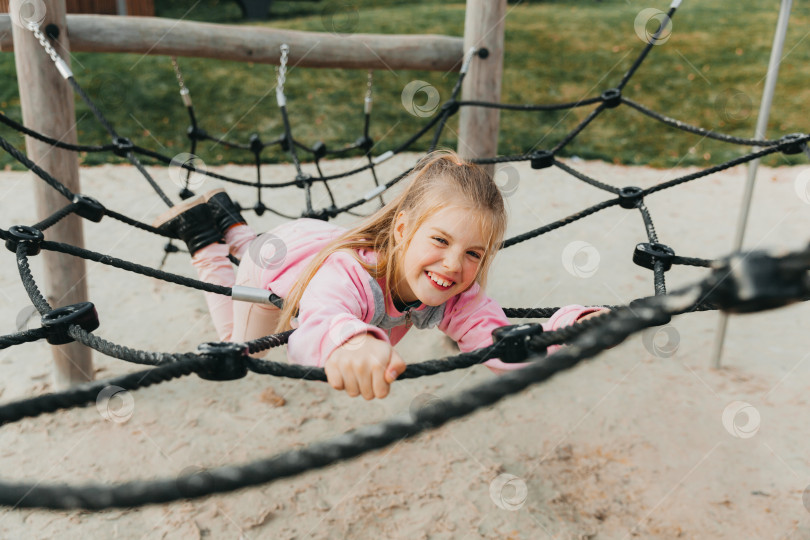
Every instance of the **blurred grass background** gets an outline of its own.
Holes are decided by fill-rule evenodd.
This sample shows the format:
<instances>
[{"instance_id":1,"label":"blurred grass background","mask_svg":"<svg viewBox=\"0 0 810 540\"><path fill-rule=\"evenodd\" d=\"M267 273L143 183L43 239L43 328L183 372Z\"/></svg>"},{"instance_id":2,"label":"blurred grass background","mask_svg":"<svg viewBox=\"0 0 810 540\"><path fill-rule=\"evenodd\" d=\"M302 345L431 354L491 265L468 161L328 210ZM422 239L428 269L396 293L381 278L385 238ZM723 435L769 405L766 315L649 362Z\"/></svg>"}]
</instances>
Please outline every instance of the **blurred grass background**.
<instances>
[{"instance_id":1,"label":"blurred grass background","mask_svg":"<svg viewBox=\"0 0 810 540\"><path fill-rule=\"evenodd\" d=\"M671 39L654 48L625 90L625 95L657 111L695 125L745 137L753 135L780 3L763 0L716 0L700 2L686 0L674 17ZM633 21L642 9L653 7L666 11L670 1L510 1L506 23L506 46L502 98L503 103L554 103L594 96L616 85L645 45L636 34ZM172 157L191 148L186 133L189 122L168 56L73 53L73 73L122 136ZM236 2L229 0L176 0L156 3L157 16L239 25L252 24L309 31L331 31L335 26L356 32L463 35L464 2L372 0L273 1L269 21L244 22ZM201 126L210 134L245 143L253 132L266 141L281 135L283 127L274 96L275 66L188 58L178 58ZM660 167L716 164L746 153L746 149L674 130L624 106L607 111L565 148L561 155ZM286 93L294 137L309 145L322 140L332 149L354 142L362 133L366 71L293 68L288 71ZM794 4L767 135L771 139L787 133L810 131L805 115L810 99L807 82L809 5ZM374 72L374 104L371 127L375 156L397 146L428 120L409 115L401 103L402 90L411 80L425 80L439 90L442 101L448 98L457 76L451 73L382 70ZM571 111L545 113L501 111L500 155L552 147L592 109L585 107ZM0 87L0 110L17 121L21 119L13 53L0 53L0 75L7 83ZM196 152L207 164L252 163L252 154L203 141ZM79 141L85 144L106 144L108 136L83 103L76 99ZM107 153L82 155L82 165L123 161ZM456 147L457 115L448 124L440 145ZM775 155L764 160L770 165L805 162L804 156ZM24 140L11 129L0 126L0 135L24 150ZM279 149L267 148L262 155L265 162L289 161ZM20 168L9 155L1 154L0 166ZM425 150L431 139L426 135L412 149Z\"/></svg>"}]
</instances>

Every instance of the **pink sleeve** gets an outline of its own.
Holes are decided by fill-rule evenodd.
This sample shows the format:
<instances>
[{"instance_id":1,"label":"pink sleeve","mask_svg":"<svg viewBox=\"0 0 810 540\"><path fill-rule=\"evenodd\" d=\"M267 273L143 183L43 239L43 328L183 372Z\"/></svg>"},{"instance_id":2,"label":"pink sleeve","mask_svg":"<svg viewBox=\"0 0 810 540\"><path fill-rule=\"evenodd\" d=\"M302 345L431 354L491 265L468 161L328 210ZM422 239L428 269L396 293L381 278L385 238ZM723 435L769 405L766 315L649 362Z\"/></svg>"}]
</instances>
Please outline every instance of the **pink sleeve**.
<instances>
[{"instance_id":1,"label":"pink sleeve","mask_svg":"<svg viewBox=\"0 0 810 540\"><path fill-rule=\"evenodd\" d=\"M369 281L373 278L350 253L338 251L328 257L313 277L302 296L299 306L298 327L290 336L288 343L288 359L297 364L323 367L330 354L337 348L355 335L367 333L383 341L390 342L384 330L367 323L374 317L374 304L373 295Z\"/></svg>"},{"instance_id":2,"label":"pink sleeve","mask_svg":"<svg viewBox=\"0 0 810 540\"><path fill-rule=\"evenodd\" d=\"M481 288L475 283L469 290L448 302L447 310L439 328L457 342L462 353L493 345L491 331L500 326L513 324L505 315L501 307L492 299L482 294L476 299L475 297ZM603 309L598 307L587 308L579 305L570 305L559 309L548 321L542 324L544 331L551 331L574 323L582 316ZM505 363L498 359L490 359L483 364L496 372L520 369L528 363ZM552 346L548 348L549 355L561 346Z\"/></svg>"}]
</instances>

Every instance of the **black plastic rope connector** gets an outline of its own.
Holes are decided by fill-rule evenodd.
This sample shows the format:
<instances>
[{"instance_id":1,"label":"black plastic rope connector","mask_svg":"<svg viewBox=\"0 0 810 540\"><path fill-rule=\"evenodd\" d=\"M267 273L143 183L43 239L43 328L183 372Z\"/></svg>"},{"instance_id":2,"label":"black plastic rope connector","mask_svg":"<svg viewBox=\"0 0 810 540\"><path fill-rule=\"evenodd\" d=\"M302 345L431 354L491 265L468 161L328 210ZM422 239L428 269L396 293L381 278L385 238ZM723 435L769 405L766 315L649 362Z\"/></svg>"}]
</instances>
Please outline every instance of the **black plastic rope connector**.
<instances>
[{"instance_id":1,"label":"black plastic rope connector","mask_svg":"<svg viewBox=\"0 0 810 540\"><path fill-rule=\"evenodd\" d=\"M668 246L658 243L639 243L635 248L632 259L635 264L653 271L656 261L662 261L664 271L669 270L672 266L673 260L675 256L674 250Z\"/></svg>"},{"instance_id":2,"label":"black plastic rope connector","mask_svg":"<svg viewBox=\"0 0 810 540\"><path fill-rule=\"evenodd\" d=\"M326 221L337 216L339 212L337 207L333 205L329 206L329 207L317 210L306 210L302 212L301 217L304 218L309 218L321 220Z\"/></svg>"},{"instance_id":3,"label":"black plastic rope connector","mask_svg":"<svg viewBox=\"0 0 810 540\"><path fill-rule=\"evenodd\" d=\"M537 323L524 323L526 324L504 326L497 328L492 331L493 343L499 359L505 363L519 363L523 362L531 355L537 355L539 351L529 348L531 338L542 333L543 329L541 325Z\"/></svg>"},{"instance_id":4,"label":"black plastic rope connector","mask_svg":"<svg viewBox=\"0 0 810 540\"><path fill-rule=\"evenodd\" d=\"M106 208L98 201L91 197L80 194L75 194L72 203L79 205L75 212L79 216L96 223L100 222L105 214Z\"/></svg>"},{"instance_id":5,"label":"black plastic rope connector","mask_svg":"<svg viewBox=\"0 0 810 540\"><path fill-rule=\"evenodd\" d=\"M206 131L194 125L187 127L187 135L190 140L194 141L198 141L206 139L208 135Z\"/></svg>"},{"instance_id":6,"label":"black plastic rope connector","mask_svg":"<svg viewBox=\"0 0 810 540\"><path fill-rule=\"evenodd\" d=\"M234 380L245 377L248 370L245 360L248 354L248 348L246 344L242 343L216 342L209 342L198 345L198 352L203 355L210 356L216 360L207 363L196 371L198 376L206 380L219 381Z\"/></svg>"},{"instance_id":7,"label":"black plastic rope connector","mask_svg":"<svg viewBox=\"0 0 810 540\"><path fill-rule=\"evenodd\" d=\"M164 252L169 253L176 253L180 251L180 248L172 243L171 242L167 242L164 246Z\"/></svg>"},{"instance_id":8,"label":"black plastic rope connector","mask_svg":"<svg viewBox=\"0 0 810 540\"><path fill-rule=\"evenodd\" d=\"M539 150L531 153L529 157L531 158L531 167L534 169L540 169L547 168L553 165L554 161L554 155L552 152L545 150Z\"/></svg>"},{"instance_id":9,"label":"black plastic rope connector","mask_svg":"<svg viewBox=\"0 0 810 540\"><path fill-rule=\"evenodd\" d=\"M706 300L717 303L722 310L734 313L750 313L784 306L798 301L810 293L810 256L803 254L803 260L789 257L775 257L764 251L759 250L745 253L738 253L711 264L714 270L709 287L710 295Z\"/></svg>"},{"instance_id":10,"label":"black plastic rope connector","mask_svg":"<svg viewBox=\"0 0 810 540\"><path fill-rule=\"evenodd\" d=\"M253 207L253 209L257 216L262 216L267 209L267 207L260 201L258 201Z\"/></svg>"},{"instance_id":11,"label":"black plastic rope connector","mask_svg":"<svg viewBox=\"0 0 810 540\"><path fill-rule=\"evenodd\" d=\"M279 139L279 145L281 150L285 152L289 151L291 146L290 141L287 134L285 132Z\"/></svg>"},{"instance_id":12,"label":"black plastic rope connector","mask_svg":"<svg viewBox=\"0 0 810 540\"><path fill-rule=\"evenodd\" d=\"M306 173L301 173L296 176L294 181L296 186L303 189L312 184L312 176Z\"/></svg>"},{"instance_id":13,"label":"black plastic rope connector","mask_svg":"<svg viewBox=\"0 0 810 540\"><path fill-rule=\"evenodd\" d=\"M612 88L603 92L600 97L606 108L614 108L621 104L622 98L622 94L620 88Z\"/></svg>"},{"instance_id":14,"label":"black plastic rope connector","mask_svg":"<svg viewBox=\"0 0 810 540\"><path fill-rule=\"evenodd\" d=\"M449 117L457 113L460 107L459 102L453 99L444 103L441 108Z\"/></svg>"},{"instance_id":15,"label":"black plastic rope connector","mask_svg":"<svg viewBox=\"0 0 810 540\"><path fill-rule=\"evenodd\" d=\"M44 235L40 230L30 226L20 225L15 225L10 227L8 231L10 236L5 243L6 248L13 253L16 253L18 244L23 243L26 248L25 254L30 256L37 255L40 251L40 244L44 239Z\"/></svg>"},{"instance_id":16,"label":"black plastic rope connector","mask_svg":"<svg viewBox=\"0 0 810 540\"><path fill-rule=\"evenodd\" d=\"M254 133L249 136L249 146L251 151L255 154L259 154L263 150L264 146L263 142L261 140L259 134Z\"/></svg>"},{"instance_id":17,"label":"black plastic rope connector","mask_svg":"<svg viewBox=\"0 0 810 540\"><path fill-rule=\"evenodd\" d=\"M318 141L313 145L312 150L315 159L317 160L321 159L327 155L327 149L326 144L322 141Z\"/></svg>"},{"instance_id":18,"label":"black plastic rope connector","mask_svg":"<svg viewBox=\"0 0 810 540\"><path fill-rule=\"evenodd\" d=\"M635 208L638 202L642 200L643 191L640 187L628 186L620 189L619 191L620 203L619 203L622 208L629 209Z\"/></svg>"},{"instance_id":19,"label":"black plastic rope connector","mask_svg":"<svg viewBox=\"0 0 810 540\"><path fill-rule=\"evenodd\" d=\"M128 138L124 137L115 137L112 142L114 146L113 153L120 157L127 157L128 153L134 150L134 145L132 141Z\"/></svg>"},{"instance_id":20,"label":"black plastic rope connector","mask_svg":"<svg viewBox=\"0 0 810 540\"><path fill-rule=\"evenodd\" d=\"M71 325L78 325L87 332L91 332L100 326L98 314L93 303L89 302L83 302L54 309L42 316L41 321L42 326L47 329L48 333L46 339L50 345L61 345L73 342L75 340L68 334L68 330Z\"/></svg>"},{"instance_id":21,"label":"black plastic rope connector","mask_svg":"<svg viewBox=\"0 0 810 540\"><path fill-rule=\"evenodd\" d=\"M183 200L187 200L195 196L195 193L186 187L184 187L178 192L178 196Z\"/></svg>"},{"instance_id":22,"label":"black plastic rope connector","mask_svg":"<svg viewBox=\"0 0 810 540\"><path fill-rule=\"evenodd\" d=\"M374 140L366 136L362 136L356 140L354 144L359 148L363 149L366 153L370 152L374 145Z\"/></svg>"},{"instance_id":23,"label":"black plastic rope connector","mask_svg":"<svg viewBox=\"0 0 810 540\"><path fill-rule=\"evenodd\" d=\"M779 139L778 144L782 152L787 155L798 154L803 152L807 142L807 134L799 133L792 133L783 136Z\"/></svg>"}]
</instances>

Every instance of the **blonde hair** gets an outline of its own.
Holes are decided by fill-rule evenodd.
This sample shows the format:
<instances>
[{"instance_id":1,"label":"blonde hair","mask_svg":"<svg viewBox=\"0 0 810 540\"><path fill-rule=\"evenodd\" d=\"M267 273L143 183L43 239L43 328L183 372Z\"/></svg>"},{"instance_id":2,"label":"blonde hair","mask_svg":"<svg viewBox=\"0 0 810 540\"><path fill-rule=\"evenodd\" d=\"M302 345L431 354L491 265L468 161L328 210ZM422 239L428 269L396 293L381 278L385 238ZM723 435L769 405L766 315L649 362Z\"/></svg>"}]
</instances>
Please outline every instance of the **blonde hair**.
<instances>
[{"instance_id":1,"label":"blonde hair","mask_svg":"<svg viewBox=\"0 0 810 540\"><path fill-rule=\"evenodd\" d=\"M306 267L285 299L276 332L291 329L290 322L297 312L301 298L310 281L327 257L339 250L348 251L375 280L383 276L387 285L385 295L390 298L392 285L401 282L400 262L417 229L434 213L446 207L459 207L471 210L481 228L486 242L475 280L480 286L482 293L485 288L488 272L495 254L502 244L507 218L503 199L499 189L488 172L478 165L463 161L455 152L445 150L430 153L422 159L403 181L408 182L404 190L382 208L323 248ZM396 243L394 234L396 217L403 211L408 217L402 242ZM355 250L363 248L377 252L377 264L370 264L360 258Z\"/></svg>"}]
</instances>

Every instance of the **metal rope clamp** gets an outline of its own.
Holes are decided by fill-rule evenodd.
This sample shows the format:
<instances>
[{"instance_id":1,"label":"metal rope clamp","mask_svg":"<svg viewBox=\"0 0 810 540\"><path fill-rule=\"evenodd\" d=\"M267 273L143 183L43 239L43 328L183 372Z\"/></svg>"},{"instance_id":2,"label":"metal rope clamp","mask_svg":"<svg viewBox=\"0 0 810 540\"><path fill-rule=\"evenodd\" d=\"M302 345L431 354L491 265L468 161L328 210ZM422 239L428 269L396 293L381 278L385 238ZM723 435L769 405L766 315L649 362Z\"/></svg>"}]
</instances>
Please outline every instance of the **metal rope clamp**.
<instances>
[{"instance_id":1,"label":"metal rope clamp","mask_svg":"<svg viewBox=\"0 0 810 540\"><path fill-rule=\"evenodd\" d=\"M6 248L13 253L16 253L18 244L23 243L26 249L25 253L30 256L37 255L40 251L40 244L44 239L44 235L40 230L30 226L20 225L15 225L10 227L8 231L11 238L7 239L5 243Z\"/></svg>"},{"instance_id":2,"label":"metal rope clamp","mask_svg":"<svg viewBox=\"0 0 810 540\"><path fill-rule=\"evenodd\" d=\"M653 270L656 261L662 261L664 271L668 271L671 267L675 254L674 250L668 246L658 243L639 243L635 248L632 259L634 263L648 269Z\"/></svg>"},{"instance_id":3,"label":"metal rope clamp","mask_svg":"<svg viewBox=\"0 0 810 540\"><path fill-rule=\"evenodd\" d=\"M71 325L77 325L87 332L91 332L100 326L98 314L93 303L89 302L83 302L54 309L42 316L41 321L42 327L47 329L48 332L46 338L47 342L52 345L61 345L73 342L74 338L69 335L68 331Z\"/></svg>"},{"instance_id":4,"label":"metal rope clamp","mask_svg":"<svg viewBox=\"0 0 810 540\"><path fill-rule=\"evenodd\" d=\"M91 197L80 194L75 194L72 203L79 205L75 212L79 216L96 223L100 222L105 214L105 207L97 200Z\"/></svg>"},{"instance_id":5,"label":"metal rope clamp","mask_svg":"<svg viewBox=\"0 0 810 540\"><path fill-rule=\"evenodd\" d=\"M532 356L545 353L545 349L540 351L530 347L531 338L540 335L543 331L542 325L536 323L523 323L525 324L504 326L497 328L492 331L493 343L496 347L492 350L498 353L498 358L505 363L522 363L530 356Z\"/></svg>"},{"instance_id":6,"label":"metal rope clamp","mask_svg":"<svg viewBox=\"0 0 810 540\"><path fill-rule=\"evenodd\" d=\"M217 342L208 342L198 345L198 352L202 355L213 357L211 361L196 371L197 375L205 380L219 381L233 380L245 377L248 371L244 360L248 354L248 347L243 343Z\"/></svg>"}]
</instances>

